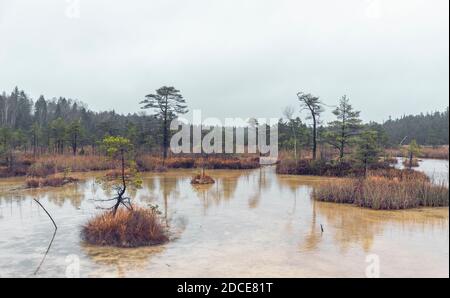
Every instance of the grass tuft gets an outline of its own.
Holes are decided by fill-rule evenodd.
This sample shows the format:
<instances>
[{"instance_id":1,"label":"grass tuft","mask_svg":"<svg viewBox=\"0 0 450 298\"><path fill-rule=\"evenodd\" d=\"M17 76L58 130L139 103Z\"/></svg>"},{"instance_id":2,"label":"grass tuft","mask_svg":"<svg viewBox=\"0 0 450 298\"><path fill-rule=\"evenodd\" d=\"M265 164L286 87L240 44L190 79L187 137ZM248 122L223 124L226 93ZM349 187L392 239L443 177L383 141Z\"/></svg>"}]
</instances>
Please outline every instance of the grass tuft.
<instances>
[{"instance_id":1,"label":"grass tuft","mask_svg":"<svg viewBox=\"0 0 450 298\"><path fill-rule=\"evenodd\" d=\"M92 219L83 227L81 232L83 240L90 244L104 246L124 247L128 248L155 245L161 244L169 240L161 223L158 214L155 210L139 208L131 211L124 209L119 209L115 216L110 212L106 212L97 216Z\"/></svg>"},{"instance_id":2,"label":"grass tuft","mask_svg":"<svg viewBox=\"0 0 450 298\"><path fill-rule=\"evenodd\" d=\"M214 184L215 182L215 180L209 176L207 175L203 175L199 174L195 176L194 176L191 181L191 184L195 185L199 185Z\"/></svg>"}]
</instances>

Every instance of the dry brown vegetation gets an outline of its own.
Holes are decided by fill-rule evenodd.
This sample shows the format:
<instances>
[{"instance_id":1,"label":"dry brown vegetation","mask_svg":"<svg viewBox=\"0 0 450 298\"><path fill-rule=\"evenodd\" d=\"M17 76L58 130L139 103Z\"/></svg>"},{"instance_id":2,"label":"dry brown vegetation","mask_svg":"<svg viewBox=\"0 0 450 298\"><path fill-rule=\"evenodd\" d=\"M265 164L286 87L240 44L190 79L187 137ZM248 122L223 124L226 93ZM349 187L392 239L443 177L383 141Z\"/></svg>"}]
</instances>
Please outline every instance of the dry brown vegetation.
<instances>
[{"instance_id":1,"label":"dry brown vegetation","mask_svg":"<svg viewBox=\"0 0 450 298\"><path fill-rule=\"evenodd\" d=\"M387 157L383 157L379 160L382 162L384 162L390 164L398 164L398 159L395 157L389 156L385 156Z\"/></svg>"},{"instance_id":2,"label":"dry brown vegetation","mask_svg":"<svg viewBox=\"0 0 450 298\"><path fill-rule=\"evenodd\" d=\"M414 159L413 158L411 162L409 159L404 159L403 161L403 165L406 167L419 167L419 160L415 158Z\"/></svg>"},{"instance_id":3,"label":"dry brown vegetation","mask_svg":"<svg viewBox=\"0 0 450 298\"><path fill-rule=\"evenodd\" d=\"M114 168L114 163L110 161L107 157L103 156L82 156L57 155L51 156L41 157L36 160L36 163L53 165L56 169L56 171L61 172L65 170L65 169L69 169L73 172L101 171L110 169Z\"/></svg>"},{"instance_id":4,"label":"dry brown vegetation","mask_svg":"<svg viewBox=\"0 0 450 298\"><path fill-rule=\"evenodd\" d=\"M369 170L369 176L386 178L392 180L404 181L408 180L410 181L429 182L430 180L428 176L423 172L406 169L399 169L390 167L392 168Z\"/></svg>"},{"instance_id":5,"label":"dry brown vegetation","mask_svg":"<svg viewBox=\"0 0 450 298\"><path fill-rule=\"evenodd\" d=\"M207 175L203 175L199 174L195 176L194 176L191 181L191 184L195 185L199 185L214 184L215 182L215 180L209 176Z\"/></svg>"},{"instance_id":6,"label":"dry brown vegetation","mask_svg":"<svg viewBox=\"0 0 450 298\"><path fill-rule=\"evenodd\" d=\"M81 235L84 241L90 244L104 246L109 246L124 247L128 248L161 244L169 240L164 228L161 223L157 212L152 209L137 208L133 210L119 209L115 215L111 212L106 212L95 217L88 222L82 229Z\"/></svg>"},{"instance_id":7,"label":"dry brown vegetation","mask_svg":"<svg viewBox=\"0 0 450 298\"><path fill-rule=\"evenodd\" d=\"M27 179L25 183L27 188L51 187L58 187L63 186L67 184L73 183L78 181L78 179L70 177L48 177L46 178L31 178Z\"/></svg>"},{"instance_id":8,"label":"dry brown vegetation","mask_svg":"<svg viewBox=\"0 0 450 298\"><path fill-rule=\"evenodd\" d=\"M321 176L330 177L358 177L364 175L364 169L361 167L356 167L354 163L350 161L344 161L340 162L335 160L328 161L324 160L306 160L304 159L296 161L292 159L279 160L276 169L277 174L296 175ZM374 171L378 170L383 171L390 171L392 168L389 163L381 162L377 164L371 165L370 170Z\"/></svg>"},{"instance_id":9,"label":"dry brown vegetation","mask_svg":"<svg viewBox=\"0 0 450 298\"><path fill-rule=\"evenodd\" d=\"M69 155L54 155L42 156L35 158L33 156L22 154L18 154L14 162L14 167L8 168L4 166L0 166L0 177L29 176L29 177L42 178L69 170L72 172L83 172L112 170L116 169L117 165L105 156L97 155L81 155L77 156ZM140 171L162 172L168 169L187 169L203 167L207 169L254 169L260 166L258 157L252 156L237 157L220 155L221 156L211 156L207 158L203 158L195 155L185 156L169 157L163 162L162 157L146 154L137 156L137 164Z\"/></svg>"},{"instance_id":10,"label":"dry brown vegetation","mask_svg":"<svg viewBox=\"0 0 450 298\"><path fill-rule=\"evenodd\" d=\"M53 156L43 156L32 161L26 172L29 177L46 177L55 174L59 172L63 172L68 169L72 172L79 172L98 171L111 169L115 167L106 157L100 156L81 156L59 155Z\"/></svg>"},{"instance_id":11,"label":"dry brown vegetation","mask_svg":"<svg viewBox=\"0 0 450 298\"><path fill-rule=\"evenodd\" d=\"M449 159L449 147L448 145L446 146L433 147L431 146L423 146L420 148L420 152L417 157L422 158L438 159L447 160ZM407 146L403 146L402 148L395 148L387 149L386 152L389 155L393 156L404 157L405 153L407 150Z\"/></svg>"},{"instance_id":12,"label":"dry brown vegetation","mask_svg":"<svg viewBox=\"0 0 450 298\"><path fill-rule=\"evenodd\" d=\"M242 157L240 158L236 157L212 156L208 158L184 156L185 157L169 157L163 162L163 158L147 155L138 157L137 162L140 169L144 171L162 171L166 169L177 169L181 168L186 169L203 167L207 169L252 169L257 168L260 166L258 157Z\"/></svg>"},{"instance_id":13,"label":"dry brown vegetation","mask_svg":"<svg viewBox=\"0 0 450 298\"><path fill-rule=\"evenodd\" d=\"M366 179L342 179L324 182L315 187L312 195L315 200L338 203L354 204L358 206L374 209L392 210L422 207L443 207L449 205L449 196L448 187L444 185L436 185L425 179L419 180L411 177L402 179L395 178L391 179L384 177L371 176Z\"/></svg>"}]
</instances>

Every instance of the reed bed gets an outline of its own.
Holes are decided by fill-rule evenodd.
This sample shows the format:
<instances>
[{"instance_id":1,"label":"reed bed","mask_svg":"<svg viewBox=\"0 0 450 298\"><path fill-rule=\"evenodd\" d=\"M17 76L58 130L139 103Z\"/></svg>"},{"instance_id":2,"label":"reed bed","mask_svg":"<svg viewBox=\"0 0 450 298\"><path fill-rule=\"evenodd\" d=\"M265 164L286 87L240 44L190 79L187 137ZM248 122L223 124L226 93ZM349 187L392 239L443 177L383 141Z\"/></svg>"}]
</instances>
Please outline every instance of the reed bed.
<instances>
[{"instance_id":1,"label":"reed bed","mask_svg":"<svg viewBox=\"0 0 450 298\"><path fill-rule=\"evenodd\" d=\"M70 177L49 177L45 178L30 178L25 181L26 188L31 188L50 187L60 187L65 185L79 181L78 179Z\"/></svg>"},{"instance_id":2,"label":"reed bed","mask_svg":"<svg viewBox=\"0 0 450 298\"><path fill-rule=\"evenodd\" d=\"M447 207L449 204L449 194L448 187L442 184L437 185L425 180L403 179L403 180L372 176L365 179L343 179L324 182L315 187L312 196L315 200L328 202L354 204L360 207L369 208L379 210L394 210L424 207Z\"/></svg>"},{"instance_id":3,"label":"reed bed","mask_svg":"<svg viewBox=\"0 0 450 298\"><path fill-rule=\"evenodd\" d=\"M103 156L80 156L58 155L53 156L45 156L37 158L34 163L30 165L27 171L27 176L34 177L44 177L69 170L71 172L78 172L101 171L115 168L115 164Z\"/></svg>"},{"instance_id":4,"label":"reed bed","mask_svg":"<svg viewBox=\"0 0 450 298\"><path fill-rule=\"evenodd\" d=\"M109 211L99 215L90 220L82 229L81 234L83 240L92 245L107 246L111 246L127 248L155 245L161 244L168 241L168 237L166 231L161 223L158 213L152 209L138 208L130 211L126 209L119 209L115 215Z\"/></svg>"}]
</instances>

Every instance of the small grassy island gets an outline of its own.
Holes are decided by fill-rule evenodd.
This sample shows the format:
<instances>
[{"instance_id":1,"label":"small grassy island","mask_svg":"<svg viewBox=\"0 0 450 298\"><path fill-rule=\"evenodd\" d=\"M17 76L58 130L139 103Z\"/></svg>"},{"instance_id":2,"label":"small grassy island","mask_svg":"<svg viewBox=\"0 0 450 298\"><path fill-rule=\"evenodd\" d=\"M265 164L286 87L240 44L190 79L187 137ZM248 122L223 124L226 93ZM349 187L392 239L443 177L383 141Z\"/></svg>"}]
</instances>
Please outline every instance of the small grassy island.
<instances>
[{"instance_id":1,"label":"small grassy island","mask_svg":"<svg viewBox=\"0 0 450 298\"><path fill-rule=\"evenodd\" d=\"M191 181L191 184L195 185L199 185L214 184L215 182L215 180L209 176L204 174L199 174L195 176L194 176Z\"/></svg>"},{"instance_id":2,"label":"small grassy island","mask_svg":"<svg viewBox=\"0 0 450 298\"><path fill-rule=\"evenodd\" d=\"M125 196L127 191L140 188L142 183L138 172L136 168L136 163L134 159L133 146L129 139L121 137L106 137L102 143L102 148L113 161L118 161L120 170L108 173L103 178L98 180L104 189L111 189L116 191L117 196L111 199L102 200L98 200L99 203L104 202L111 202L114 204L107 208L102 208L108 210L91 219L82 229L81 234L82 239L88 243L94 245L124 247L137 247L161 244L168 241L168 237L159 217L159 212L156 207L152 208L145 208L137 207L132 203L132 199Z\"/></svg>"},{"instance_id":3,"label":"small grassy island","mask_svg":"<svg viewBox=\"0 0 450 298\"><path fill-rule=\"evenodd\" d=\"M152 209L136 208L132 210L120 209L116 213L108 212L103 213L89 221L82 229L82 236L83 240L92 245L109 246L124 247L128 248L155 245L161 244L168 241L165 229L160 221L158 212Z\"/></svg>"},{"instance_id":4,"label":"small grassy island","mask_svg":"<svg viewBox=\"0 0 450 298\"><path fill-rule=\"evenodd\" d=\"M315 200L328 202L352 204L362 207L380 210L394 210L424 207L445 207L449 206L449 192L448 187L441 185L435 185L427 179L423 179L395 178L394 179L380 176L371 176L364 179L339 179L325 182L314 188L312 196Z\"/></svg>"}]
</instances>

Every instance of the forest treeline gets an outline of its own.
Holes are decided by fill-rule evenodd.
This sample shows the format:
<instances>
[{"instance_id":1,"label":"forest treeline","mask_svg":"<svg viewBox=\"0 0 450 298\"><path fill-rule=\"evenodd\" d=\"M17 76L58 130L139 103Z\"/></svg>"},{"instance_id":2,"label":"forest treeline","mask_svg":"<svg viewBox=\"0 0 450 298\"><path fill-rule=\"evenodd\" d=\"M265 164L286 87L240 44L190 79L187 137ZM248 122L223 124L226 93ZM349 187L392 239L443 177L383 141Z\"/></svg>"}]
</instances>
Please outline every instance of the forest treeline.
<instances>
[{"instance_id":1,"label":"forest treeline","mask_svg":"<svg viewBox=\"0 0 450 298\"><path fill-rule=\"evenodd\" d=\"M449 107L445 111L441 112L437 111L433 113L429 113L417 115L408 115L394 120L390 119L383 124L383 128L387 135L391 144L400 144L405 137L408 139L414 139L421 145L433 145L431 146L445 145L449 145Z\"/></svg>"},{"instance_id":2,"label":"forest treeline","mask_svg":"<svg viewBox=\"0 0 450 298\"><path fill-rule=\"evenodd\" d=\"M23 91L16 88L10 93L3 92L0 96L0 152L7 147L37 154L72 152L74 154L83 154L87 151L95 151L99 141L106 136L123 136L131 140L135 147L144 152L159 152L163 146L161 139L166 143L168 138L164 138L166 123L176 116L173 112L181 112L180 108L185 108L184 101L176 89L168 91L175 91L173 99L177 100L173 109L150 115L139 113L124 115L114 111L96 112L89 110L85 104L79 101L62 97L49 99L42 96L35 100L31 98ZM421 145L443 145L449 143L449 121L448 108L443 112L439 112L403 117L395 120L391 119L381 124L373 123L363 124L378 132L380 142L384 147L397 146L403 141L407 144L409 140L415 139ZM299 141L298 148L313 146L313 135L318 138L317 142L325 142L332 129L333 123L319 123L316 134L312 133L309 121L295 116L287 110L286 117L280 118L279 125L279 142L281 148L292 149L292 143ZM146 100L142 101L146 108L158 108L158 100L162 98L159 93L155 95L148 95ZM136 107L139 107L139 99L136 99ZM292 133L294 128L294 137Z\"/></svg>"}]
</instances>

